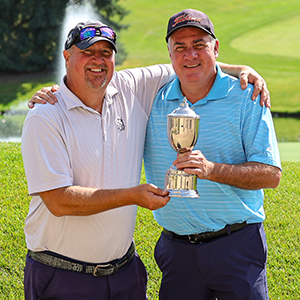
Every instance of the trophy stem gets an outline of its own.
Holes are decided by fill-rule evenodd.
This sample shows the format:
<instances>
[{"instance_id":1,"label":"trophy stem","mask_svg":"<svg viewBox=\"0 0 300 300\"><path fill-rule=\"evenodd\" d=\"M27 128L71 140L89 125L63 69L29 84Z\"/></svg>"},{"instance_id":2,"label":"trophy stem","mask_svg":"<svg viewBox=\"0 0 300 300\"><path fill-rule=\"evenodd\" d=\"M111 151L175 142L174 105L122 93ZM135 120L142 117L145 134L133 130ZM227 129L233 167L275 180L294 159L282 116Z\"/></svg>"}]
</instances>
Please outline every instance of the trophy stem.
<instances>
[{"instance_id":1,"label":"trophy stem","mask_svg":"<svg viewBox=\"0 0 300 300\"><path fill-rule=\"evenodd\" d=\"M201 198L196 189L197 187L197 176L193 174L189 174L181 170L178 170L176 167L172 166L171 168L167 170L165 177L165 187L169 192L171 197L175 197L196 198Z\"/></svg>"}]
</instances>

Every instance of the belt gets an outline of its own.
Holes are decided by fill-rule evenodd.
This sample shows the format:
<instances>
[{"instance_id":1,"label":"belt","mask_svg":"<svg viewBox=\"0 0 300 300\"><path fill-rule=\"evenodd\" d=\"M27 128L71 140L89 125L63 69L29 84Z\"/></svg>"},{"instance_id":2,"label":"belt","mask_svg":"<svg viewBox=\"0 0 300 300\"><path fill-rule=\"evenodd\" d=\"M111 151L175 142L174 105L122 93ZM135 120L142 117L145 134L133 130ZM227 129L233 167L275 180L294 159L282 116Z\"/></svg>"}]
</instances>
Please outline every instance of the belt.
<instances>
[{"instance_id":1,"label":"belt","mask_svg":"<svg viewBox=\"0 0 300 300\"><path fill-rule=\"evenodd\" d=\"M173 239L186 240L192 243L198 244L204 242L208 242L213 240L222 236L229 235L233 232L243 228L243 227L248 226L247 225L246 221L242 223L236 223L232 225L228 225L226 226L222 229L218 231L214 232L207 232L198 234L184 235L179 235L164 228L163 227L163 232L169 237Z\"/></svg>"},{"instance_id":2,"label":"belt","mask_svg":"<svg viewBox=\"0 0 300 300\"><path fill-rule=\"evenodd\" d=\"M125 255L119 260L110 262L105 264L89 264L85 263L75 262L66 258L60 258L44 252L34 252L30 250L28 252L29 256L36 261L49 266L56 268L78 272L87 274L91 274L96 277L112 275L125 265L134 257L135 251L135 246L133 242Z\"/></svg>"}]
</instances>

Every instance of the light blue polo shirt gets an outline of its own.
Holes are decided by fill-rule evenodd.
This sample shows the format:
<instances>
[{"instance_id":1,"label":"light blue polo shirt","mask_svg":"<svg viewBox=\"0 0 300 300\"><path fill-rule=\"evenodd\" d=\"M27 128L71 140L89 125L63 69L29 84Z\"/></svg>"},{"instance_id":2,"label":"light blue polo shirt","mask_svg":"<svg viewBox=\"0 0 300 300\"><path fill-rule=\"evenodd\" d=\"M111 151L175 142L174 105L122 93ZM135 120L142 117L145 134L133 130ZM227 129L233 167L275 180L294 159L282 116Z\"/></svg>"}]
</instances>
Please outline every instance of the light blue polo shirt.
<instances>
[{"instance_id":1,"label":"light blue polo shirt","mask_svg":"<svg viewBox=\"0 0 300 300\"><path fill-rule=\"evenodd\" d=\"M246 162L253 161L275 166L281 168L279 152L273 123L270 111L267 107L261 107L259 97L254 101L250 100L254 88L250 84L246 90L241 89L239 80L223 73L219 67L215 81L208 95L193 105L189 103L190 107L201 117L200 122L199 136L194 151L199 148L209 161L228 164L240 164ZM263 206L264 195L263 190L246 190L206 180L197 179L197 190L202 198L182 198L172 197L169 203L164 207L153 212L156 220L160 225L169 230L181 235L221 230L225 225L243 222L251 223L262 222L265 218ZM179 79L175 78L158 92L154 102L147 128L144 159L147 182L152 183L164 189L166 170L171 166L176 157L176 153L169 144L167 134L167 115L179 106L183 98L180 88Z\"/></svg>"}]
</instances>

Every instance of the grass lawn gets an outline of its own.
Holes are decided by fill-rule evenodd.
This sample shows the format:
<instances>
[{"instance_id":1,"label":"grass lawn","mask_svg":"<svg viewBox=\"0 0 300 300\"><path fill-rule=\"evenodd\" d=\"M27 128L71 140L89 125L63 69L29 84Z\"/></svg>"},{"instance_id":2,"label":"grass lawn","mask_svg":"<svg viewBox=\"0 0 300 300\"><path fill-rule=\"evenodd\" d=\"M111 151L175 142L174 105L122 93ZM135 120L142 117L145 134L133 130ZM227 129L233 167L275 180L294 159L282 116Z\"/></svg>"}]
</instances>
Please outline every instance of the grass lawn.
<instances>
[{"instance_id":1,"label":"grass lawn","mask_svg":"<svg viewBox=\"0 0 300 300\"><path fill-rule=\"evenodd\" d=\"M271 95L273 111L279 111L300 112L300 92L299 85L300 71L299 36L300 24L299 20L300 10L300 2L296 0L289 0L285 2L279 0L267 1L253 0L249 1L235 0L222 1L215 0L199 2L195 0L177 1L172 2L165 0L153 1L131 0L120 0L121 4L132 12L121 21L130 25L127 31L121 32L120 38L128 52L128 58L120 68L147 65L157 63L169 63L168 55L164 38L166 33L167 22L170 16L186 8L192 8L201 10L208 14L214 24L216 36L220 41L220 54L218 60L229 63L246 64L255 68L267 81Z\"/></svg>"},{"instance_id":2,"label":"grass lawn","mask_svg":"<svg viewBox=\"0 0 300 300\"><path fill-rule=\"evenodd\" d=\"M283 162L283 173L280 185L276 190L266 189L265 206L267 218L264 224L267 235L269 252L268 261L268 271L270 299L290 300L299 299L300 281L299 261L300 257L300 231L299 227L300 201L299 181L300 173L300 163L292 162ZM20 143L0 143L0 272L0 299L18 300L23 299L23 272L26 249L25 240L23 231L24 221L28 211L28 206L30 199L27 194L27 187L21 158ZM149 299L154 300L158 299L157 295L161 275L153 258L154 247L160 232L160 228L154 220L151 212L139 207L136 226L135 237L138 251L146 266L149 273L149 282L148 287ZM145 176L143 171L141 182L145 182Z\"/></svg>"},{"instance_id":3,"label":"grass lawn","mask_svg":"<svg viewBox=\"0 0 300 300\"><path fill-rule=\"evenodd\" d=\"M279 149L282 162L283 161L300 161L300 143L298 142L288 142L284 143L279 143Z\"/></svg>"}]
</instances>

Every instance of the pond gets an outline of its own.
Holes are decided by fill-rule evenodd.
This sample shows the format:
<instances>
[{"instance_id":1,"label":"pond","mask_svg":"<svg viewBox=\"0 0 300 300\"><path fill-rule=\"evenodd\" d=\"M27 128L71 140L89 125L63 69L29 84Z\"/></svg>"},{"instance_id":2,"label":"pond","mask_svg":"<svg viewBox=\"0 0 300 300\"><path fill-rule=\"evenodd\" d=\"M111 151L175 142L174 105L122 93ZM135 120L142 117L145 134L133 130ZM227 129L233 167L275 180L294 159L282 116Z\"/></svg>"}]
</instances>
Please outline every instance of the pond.
<instances>
[{"instance_id":1,"label":"pond","mask_svg":"<svg viewBox=\"0 0 300 300\"><path fill-rule=\"evenodd\" d=\"M273 118L281 155L283 160L293 160L300 161L300 119L296 118L286 118L276 117L275 114ZM0 142L21 142L22 127L28 111L28 109L24 110L15 110L3 113L0 117Z\"/></svg>"},{"instance_id":2,"label":"pond","mask_svg":"<svg viewBox=\"0 0 300 300\"><path fill-rule=\"evenodd\" d=\"M11 111L2 113L0 117L0 141L15 142L21 142L21 137L23 124L27 114L28 110L17 110L15 111Z\"/></svg>"}]
</instances>

